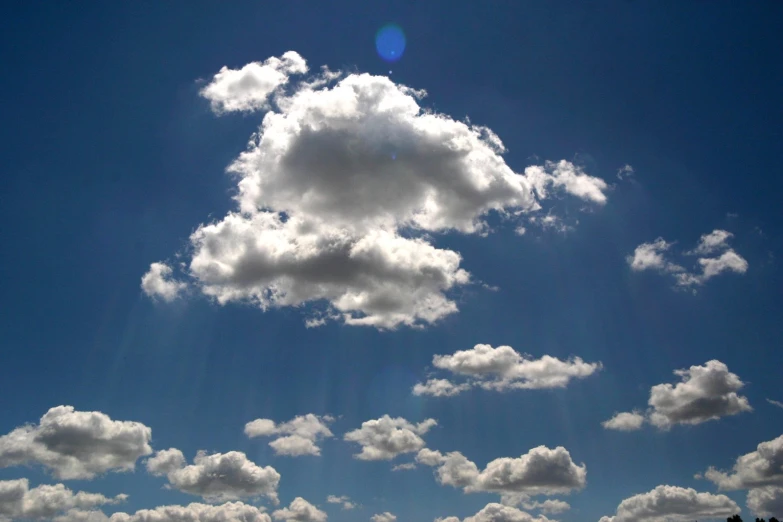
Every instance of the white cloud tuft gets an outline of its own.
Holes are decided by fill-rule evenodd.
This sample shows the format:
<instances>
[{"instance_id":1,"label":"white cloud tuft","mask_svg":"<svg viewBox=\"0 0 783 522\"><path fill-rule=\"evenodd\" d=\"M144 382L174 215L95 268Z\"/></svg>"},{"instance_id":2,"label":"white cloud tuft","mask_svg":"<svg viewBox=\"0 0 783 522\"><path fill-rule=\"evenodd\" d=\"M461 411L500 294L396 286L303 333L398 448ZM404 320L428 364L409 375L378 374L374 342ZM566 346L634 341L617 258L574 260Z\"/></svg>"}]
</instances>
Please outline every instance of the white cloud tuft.
<instances>
[{"instance_id":1,"label":"white cloud tuft","mask_svg":"<svg viewBox=\"0 0 783 522\"><path fill-rule=\"evenodd\" d=\"M423 448L417 455L416 462L436 468L435 472L439 483L463 489L465 493L482 492L494 492L505 496L514 495L519 501L530 495L550 495L566 493L583 488L586 484L586 465L579 466L574 463L568 451L563 446L552 449L540 445L518 458L502 457L489 462L484 470L480 471L475 463L469 460L459 452L451 452L444 455L439 452Z\"/></svg>"},{"instance_id":2,"label":"white cloud tuft","mask_svg":"<svg viewBox=\"0 0 783 522\"><path fill-rule=\"evenodd\" d=\"M403 471L412 470L417 468L416 463L412 462L408 462L410 463L404 463L396 465L392 467L392 471Z\"/></svg>"},{"instance_id":3,"label":"white cloud tuft","mask_svg":"<svg viewBox=\"0 0 783 522\"><path fill-rule=\"evenodd\" d=\"M780 408L783 408L783 402L778 401L767 398L766 400L771 404Z\"/></svg>"},{"instance_id":4,"label":"white cloud tuft","mask_svg":"<svg viewBox=\"0 0 783 522\"><path fill-rule=\"evenodd\" d=\"M138 458L153 453L150 445L151 429L143 424L129 421L114 421L104 413L75 411L72 406L56 406L42 416L38 425L26 425L0 437L0 468L37 463L50 470L53 476L59 479L89 479L109 471L132 471Z\"/></svg>"},{"instance_id":5,"label":"white cloud tuft","mask_svg":"<svg viewBox=\"0 0 783 522\"><path fill-rule=\"evenodd\" d=\"M133 514L121 513L116 513L109 517L98 518L102 513L93 513L93 517L89 518L74 517L61 520L55 520L55 522L271 522L270 516L263 512L263 508L258 507L239 502L229 502L219 505L211 505L199 503L192 503L186 506L175 505L161 506L151 509L139 510Z\"/></svg>"},{"instance_id":6,"label":"white cloud tuft","mask_svg":"<svg viewBox=\"0 0 783 522\"><path fill-rule=\"evenodd\" d=\"M725 364L717 360L707 361L704 366L692 366L688 369L676 370L674 374L681 377L682 381L674 385L667 383L651 387L649 402L651 409L648 420L655 426L665 429L674 424L697 424L752 410L746 397L741 396L737 393L744 385L737 375L730 372Z\"/></svg>"},{"instance_id":7,"label":"white cloud tuft","mask_svg":"<svg viewBox=\"0 0 783 522\"><path fill-rule=\"evenodd\" d=\"M73 509L88 510L100 505L121 503L127 499L127 495L122 494L112 498L106 497L101 494L82 492L75 493L62 484L48 485L40 485L30 490L27 478L14 480L0 480L0 517L10 517L14 519L50 519L56 515Z\"/></svg>"},{"instance_id":8,"label":"white cloud tuft","mask_svg":"<svg viewBox=\"0 0 783 522\"><path fill-rule=\"evenodd\" d=\"M376 514L371 517L371 522L395 522L397 519L396 515L389 512L385 512L380 514Z\"/></svg>"},{"instance_id":9,"label":"white cloud tuft","mask_svg":"<svg viewBox=\"0 0 783 522\"><path fill-rule=\"evenodd\" d=\"M602 422L602 426L607 429L622 431L634 431L640 429L645 420L644 415L636 411L631 412L623 412L617 413L609 420Z\"/></svg>"},{"instance_id":10,"label":"white cloud tuft","mask_svg":"<svg viewBox=\"0 0 783 522\"><path fill-rule=\"evenodd\" d=\"M735 502L726 496L698 492L693 489L666 485L661 485L647 493L635 495L622 501L619 505L615 516L603 516L599 522L689 522L695 519L729 517L741 511Z\"/></svg>"},{"instance_id":11,"label":"white cloud tuft","mask_svg":"<svg viewBox=\"0 0 783 522\"><path fill-rule=\"evenodd\" d=\"M727 231L717 229L710 233L702 235L695 249L685 253L688 255L707 255L715 253L717 251L722 251L728 248L728 239L732 238L733 234Z\"/></svg>"},{"instance_id":12,"label":"white cloud tuft","mask_svg":"<svg viewBox=\"0 0 783 522\"><path fill-rule=\"evenodd\" d=\"M412 390L415 395L452 396L475 386L490 390L503 391L514 389L530 389L563 388L573 379L588 377L601 368L601 363L587 363L577 357L565 361L546 355L538 359L530 359L508 346L502 346L495 348L485 344L478 344L473 349L456 352L452 355L434 355L433 364L436 368L469 378L467 382L455 384L445 379L431 379L425 383L417 383Z\"/></svg>"},{"instance_id":13,"label":"white cloud tuft","mask_svg":"<svg viewBox=\"0 0 783 522\"><path fill-rule=\"evenodd\" d=\"M554 522L544 516L536 517L517 508L497 503L489 503L477 513L475 515L465 518L462 522ZM450 520L458 521L457 517L450 517L444 520Z\"/></svg>"},{"instance_id":14,"label":"white cloud tuft","mask_svg":"<svg viewBox=\"0 0 783 522\"><path fill-rule=\"evenodd\" d=\"M728 271L743 274L748 270L748 262L728 246L727 241L734 235L726 231L717 229L710 233L702 235L696 248L690 251L684 252L684 255L698 255L714 257L701 257L696 261L700 270L688 271L682 266L668 260L666 255L673 245L660 238L651 243L644 243L635 248L634 255L628 256L627 261L633 271L653 270L674 275L678 287L690 287L702 285L707 281L720 274ZM723 252L716 256L717 252Z\"/></svg>"},{"instance_id":15,"label":"white cloud tuft","mask_svg":"<svg viewBox=\"0 0 783 522\"><path fill-rule=\"evenodd\" d=\"M224 453L207 454L204 450L197 452L193 465L185 465L185 459L177 448L157 452L155 456L147 461L147 469L154 475L165 475L171 487L183 492L200 496L209 502L215 502L265 496L274 502L278 503L277 490L281 475L271 466L261 467L249 460L244 453L235 451Z\"/></svg>"},{"instance_id":16,"label":"white cloud tuft","mask_svg":"<svg viewBox=\"0 0 783 522\"><path fill-rule=\"evenodd\" d=\"M318 302L327 304L327 314L308 319L310 327L335 318L349 324L388 328L429 325L458 311L450 292L472 281L455 251L433 247L431 238L421 234L455 230L465 233L487 233L486 215L494 211L509 219L541 210L540 200L557 191L599 205L606 202L607 184L565 160L526 168L523 174L516 173L503 161L504 145L491 130L423 109L418 102L427 94L393 82L388 77L359 74L340 75L326 71L283 91L289 75L306 71L304 60L293 52L282 57L248 65L240 70L223 69L202 92L217 112L270 108L246 150L227 169L238 177L237 210L217 222L200 226L190 238L193 250L189 274L200 291L221 303L250 302L264 309Z\"/></svg>"},{"instance_id":17,"label":"white cloud tuft","mask_svg":"<svg viewBox=\"0 0 783 522\"><path fill-rule=\"evenodd\" d=\"M731 490L748 489L769 486L783 487L783 434L775 439L758 444L756 451L740 456L736 461L733 467L733 473L720 472L711 466L704 474L704 478L713 482L723 490Z\"/></svg>"},{"instance_id":18,"label":"white cloud tuft","mask_svg":"<svg viewBox=\"0 0 783 522\"><path fill-rule=\"evenodd\" d=\"M141 287L145 294L154 298L159 298L167 302L171 302L178 298L187 287L186 283L173 280L171 276L173 272L171 267L161 262L155 262L150 265L150 270L141 278Z\"/></svg>"},{"instance_id":19,"label":"white cloud tuft","mask_svg":"<svg viewBox=\"0 0 783 522\"><path fill-rule=\"evenodd\" d=\"M401 454L416 452L424 447L424 442L421 436L438 423L433 419L427 419L419 424L415 425L402 418L391 418L388 414L378 419L363 422L361 428L349 432L344 435L344 440L358 443L362 448L361 452L353 456L361 460L390 460Z\"/></svg>"},{"instance_id":20,"label":"white cloud tuft","mask_svg":"<svg viewBox=\"0 0 783 522\"><path fill-rule=\"evenodd\" d=\"M201 90L200 94L211 102L212 109L215 113L219 113L238 111L249 112L268 107L268 97L280 87L288 82L290 74L305 74L308 70L305 60L296 52L290 51L283 54L281 58L272 57L263 62L252 62L237 70L224 67L215 75L210 83Z\"/></svg>"},{"instance_id":21,"label":"white cloud tuft","mask_svg":"<svg viewBox=\"0 0 783 522\"><path fill-rule=\"evenodd\" d=\"M327 519L327 514L305 500L301 497L296 497L290 504L288 508L285 508L274 511L272 515L275 519L282 520L286 522L325 522Z\"/></svg>"},{"instance_id":22,"label":"white cloud tuft","mask_svg":"<svg viewBox=\"0 0 783 522\"><path fill-rule=\"evenodd\" d=\"M352 502L348 496L340 496L330 495L326 498L328 503L337 504L342 504L342 509L347 510L351 510L357 507L356 503Z\"/></svg>"},{"instance_id":23,"label":"white cloud tuft","mask_svg":"<svg viewBox=\"0 0 783 522\"><path fill-rule=\"evenodd\" d=\"M571 509L571 505L564 501L555 499L548 499L542 502L537 501L533 502L523 502L522 505L525 509L532 510L537 510L546 514L559 514Z\"/></svg>"},{"instance_id":24,"label":"white cloud tuft","mask_svg":"<svg viewBox=\"0 0 783 522\"><path fill-rule=\"evenodd\" d=\"M313 455L320 456L320 449L315 443L320 439L334 436L327 426L335 419L329 416L319 416L312 414L300 415L287 422L276 425L274 421L269 419L257 419L246 424L244 432L250 438L265 436L279 436L269 443L277 455L294 456Z\"/></svg>"},{"instance_id":25,"label":"white cloud tuft","mask_svg":"<svg viewBox=\"0 0 783 522\"><path fill-rule=\"evenodd\" d=\"M656 385L651 388L648 402L649 406L645 417L638 411L619 413L601 424L604 428L625 431L637 430L646 421L660 429L667 430L678 424L695 425L753 410L747 398L736 393L745 386L737 375L730 372L725 364L717 360L710 360L702 366L694 365L687 369L674 370L674 374L680 377L681 381L675 384L665 383Z\"/></svg>"},{"instance_id":26,"label":"white cloud tuft","mask_svg":"<svg viewBox=\"0 0 783 522\"><path fill-rule=\"evenodd\" d=\"M746 502L748 507L759 517L767 517L779 515L783 512L783 487L769 487L756 488L749 491Z\"/></svg>"}]
</instances>

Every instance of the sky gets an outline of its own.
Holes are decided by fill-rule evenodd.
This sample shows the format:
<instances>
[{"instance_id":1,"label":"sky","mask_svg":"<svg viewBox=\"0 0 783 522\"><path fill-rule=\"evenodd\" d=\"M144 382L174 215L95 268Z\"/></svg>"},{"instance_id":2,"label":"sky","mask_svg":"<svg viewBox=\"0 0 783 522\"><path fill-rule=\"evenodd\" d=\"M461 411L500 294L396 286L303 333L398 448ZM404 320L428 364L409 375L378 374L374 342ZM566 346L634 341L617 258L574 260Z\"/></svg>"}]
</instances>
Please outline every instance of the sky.
<instances>
[{"instance_id":1,"label":"sky","mask_svg":"<svg viewBox=\"0 0 783 522\"><path fill-rule=\"evenodd\" d=\"M783 392L780 387L783 231L779 150L783 136L781 2L455 2L260 2L7 2L0 8L2 172L0 190L0 519L111 522L222 521L661 522L783 516Z\"/></svg>"}]
</instances>

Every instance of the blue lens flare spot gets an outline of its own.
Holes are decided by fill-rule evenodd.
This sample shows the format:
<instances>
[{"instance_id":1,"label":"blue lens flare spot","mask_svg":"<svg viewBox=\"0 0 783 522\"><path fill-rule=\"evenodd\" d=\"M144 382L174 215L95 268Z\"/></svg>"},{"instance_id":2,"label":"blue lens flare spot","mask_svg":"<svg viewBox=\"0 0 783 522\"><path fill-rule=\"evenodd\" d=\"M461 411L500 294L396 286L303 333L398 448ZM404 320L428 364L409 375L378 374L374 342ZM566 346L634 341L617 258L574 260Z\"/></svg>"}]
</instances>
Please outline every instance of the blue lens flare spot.
<instances>
[{"instance_id":1,"label":"blue lens flare spot","mask_svg":"<svg viewBox=\"0 0 783 522\"><path fill-rule=\"evenodd\" d=\"M382 59L388 62L397 62L402 56L406 46L406 39L404 33L400 27L394 24L388 24L380 29L377 33L375 40L377 52Z\"/></svg>"}]
</instances>

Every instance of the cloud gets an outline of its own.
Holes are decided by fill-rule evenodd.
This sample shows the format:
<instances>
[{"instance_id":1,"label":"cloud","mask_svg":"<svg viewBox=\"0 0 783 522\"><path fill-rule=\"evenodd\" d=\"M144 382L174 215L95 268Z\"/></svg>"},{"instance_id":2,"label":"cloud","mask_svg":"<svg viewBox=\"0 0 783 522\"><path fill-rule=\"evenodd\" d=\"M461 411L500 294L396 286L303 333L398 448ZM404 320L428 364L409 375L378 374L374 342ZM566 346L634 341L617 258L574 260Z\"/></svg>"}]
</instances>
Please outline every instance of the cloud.
<instances>
[{"instance_id":1,"label":"cloud","mask_svg":"<svg viewBox=\"0 0 783 522\"><path fill-rule=\"evenodd\" d=\"M376 514L371 517L371 522L395 522L397 519L396 515L389 512L385 512L380 514Z\"/></svg>"},{"instance_id":2,"label":"cloud","mask_svg":"<svg viewBox=\"0 0 783 522\"><path fill-rule=\"evenodd\" d=\"M707 361L704 366L692 366L688 369L676 370L674 374L681 377L682 381L674 385L666 383L651 387L650 397L648 402L652 409L649 415L649 421L658 428L666 429L674 424L697 424L752 410L747 398L736 394L744 385L737 375L730 372L725 364L717 360Z\"/></svg>"},{"instance_id":3,"label":"cloud","mask_svg":"<svg viewBox=\"0 0 783 522\"><path fill-rule=\"evenodd\" d=\"M708 255L728 248L728 240L734 235L727 231L717 229L710 233L702 235L695 249L685 253L688 255Z\"/></svg>"},{"instance_id":4,"label":"cloud","mask_svg":"<svg viewBox=\"0 0 783 522\"><path fill-rule=\"evenodd\" d=\"M564 501L555 499L548 499L542 502L537 501L533 502L523 502L522 505L525 509L532 510L537 510L547 514L559 514L571 509L571 505Z\"/></svg>"},{"instance_id":5,"label":"cloud","mask_svg":"<svg viewBox=\"0 0 783 522\"><path fill-rule=\"evenodd\" d=\"M639 494L626 499L619 504L615 516L603 516L599 522L689 522L695 519L729 517L741 511L735 502L726 496L698 492L693 489L666 485L661 485L647 493Z\"/></svg>"},{"instance_id":6,"label":"cloud","mask_svg":"<svg viewBox=\"0 0 783 522\"><path fill-rule=\"evenodd\" d=\"M314 506L301 497L296 497L287 508L280 509L273 512L272 516L276 519L288 522L325 522L327 519L327 514Z\"/></svg>"},{"instance_id":7,"label":"cloud","mask_svg":"<svg viewBox=\"0 0 783 522\"><path fill-rule=\"evenodd\" d=\"M361 452L353 456L361 460L390 460L401 454L416 452L424 447L424 442L421 436L438 423L433 419L427 419L419 424L415 425L402 418L391 418L388 414L376 420L370 420L362 423L362 427L345 434L343 440L358 443L362 448Z\"/></svg>"},{"instance_id":8,"label":"cloud","mask_svg":"<svg viewBox=\"0 0 783 522\"><path fill-rule=\"evenodd\" d=\"M673 275L678 287L690 287L702 285L707 281L720 274L728 271L743 274L748 270L748 262L728 246L728 240L734 235L724 230L717 229L710 233L702 235L697 245L693 250L684 252L685 256L699 255L712 257L701 257L697 260L698 270L688 271L682 266L667 259L667 255L673 245L662 238L657 239L651 243L644 243L635 248L634 254L627 257L627 261L633 271L638 271L652 270Z\"/></svg>"},{"instance_id":9,"label":"cloud","mask_svg":"<svg viewBox=\"0 0 783 522\"><path fill-rule=\"evenodd\" d=\"M17 428L8 434L0 437L0 468L37 463L48 469L54 477L62 480L77 479L89 479L109 471L133 471L137 458L153 453L150 445L151 429L142 423L129 421L114 421L105 413L76 411L72 406L57 406L49 410L41 418L38 425L28 425Z\"/></svg>"},{"instance_id":10,"label":"cloud","mask_svg":"<svg viewBox=\"0 0 783 522\"><path fill-rule=\"evenodd\" d=\"M749 489L770 486L783 487L783 434L775 439L758 444L757 450L739 457L734 464L732 473L721 472L711 467L704 473L704 477L717 485L722 490L732 490Z\"/></svg>"},{"instance_id":11,"label":"cloud","mask_svg":"<svg viewBox=\"0 0 783 522\"><path fill-rule=\"evenodd\" d=\"M202 92L217 112L269 109L247 148L227 169L237 178L236 210L215 222L199 226L190 238L192 254L186 274L194 287L219 303L248 302L264 310L313 303L326 306L326 313L306 321L313 327L326 320L391 329L401 325L426 326L458 311L452 292L472 281L469 273L460 267L461 257L456 251L434 247L431 234L454 230L467 234L489 234L485 216L493 212L510 221L541 210L541 201L558 193L599 205L606 203L607 183L565 160L526 167L523 174L515 172L503 161L504 145L490 129L459 121L423 108L419 103L426 93L398 84L383 75L322 73L295 85L288 84L289 75L306 72L306 65L298 54L293 52L236 70L222 69Z\"/></svg>"},{"instance_id":12,"label":"cloud","mask_svg":"<svg viewBox=\"0 0 783 522\"><path fill-rule=\"evenodd\" d=\"M771 404L780 408L783 408L783 402L778 401L767 398L766 400Z\"/></svg>"},{"instance_id":13,"label":"cloud","mask_svg":"<svg viewBox=\"0 0 783 522\"><path fill-rule=\"evenodd\" d=\"M602 426L607 429L622 431L632 431L640 429L645 420L644 415L635 411L633 412L623 412L617 413L609 420L602 422Z\"/></svg>"},{"instance_id":14,"label":"cloud","mask_svg":"<svg viewBox=\"0 0 783 522\"><path fill-rule=\"evenodd\" d=\"M207 454L204 450L197 452L193 465L185 465L185 460L180 450L172 448L157 452L154 457L147 460L148 471L154 475L167 477L170 486L182 492L200 496L209 502L214 502L266 496L275 503L278 503L277 490L281 475L271 466L261 467L249 460L244 453L235 451L224 453Z\"/></svg>"},{"instance_id":15,"label":"cloud","mask_svg":"<svg viewBox=\"0 0 783 522\"><path fill-rule=\"evenodd\" d=\"M617 170L617 179L622 180L634 176L635 172L634 168L631 165L627 164Z\"/></svg>"},{"instance_id":16,"label":"cloud","mask_svg":"<svg viewBox=\"0 0 783 522\"><path fill-rule=\"evenodd\" d=\"M392 471L399 471L412 470L417 468L416 464L412 462L408 463L404 463L396 465L392 467Z\"/></svg>"},{"instance_id":17,"label":"cloud","mask_svg":"<svg viewBox=\"0 0 783 522\"><path fill-rule=\"evenodd\" d=\"M166 302L171 302L178 298L187 288L187 283L172 280L173 269L165 263L160 262L156 262L151 264L149 271L141 278L141 287L145 294L153 298L159 298Z\"/></svg>"},{"instance_id":18,"label":"cloud","mask_svg":"<svg viewBox=\"0 0 783 522\"><path fill-rule=\"evenodd\" d=\"M352 502L348 496L340 496L330 495L326 498L328 503L337 504L342 504L342 509L347 510L351 510L357 507L356 503Z\"/></svg>"},{"instance_id":19,"label":"cloud","mask_svg":"<svg viewBox=\"0 0 783 522\"><path fill-rule=\"evenodd\" d=\"M530 389L563 388L573 379L590 376L601 368L601 363L587 363L577 357L565 361L546 355L538 359L527 358L509 346L502 346L495 348L485 344L478 344L470 350L458 351L451 355L434 355L433 364L436 368L469 378L467 382L456 384L446 379L431 379L424 383L417 383L412 390L415 395L452 396L475 386L490 390L503 391L514 389Z\"/></svg>"},{"instance_id":20,"label":"cloud","mask_svg":"<svg viewBox=\"0 0 783 522\"><path fill-rule=\"evenodd\" d=\"M272 522L270 516L264 512L262 508L238 502L229 502L219 505L213 505L197 503L192 503L185 506L176 505L160 506L153 509L144 509L131 514L119 512L108 517L100 512L75 512L61 519L57 519L53 522Z\"/></svg>"},{"instance_id":21,"label":"cloud","mask_svg":"<svg viewBox=\"0 0 783 522\"><path fill-rule=\"evenodd\" d=\"M543 516L536 517L517 508L497 503L489 503L474 515L464 519L463 522L552 522L547 517ZM459 522L458 517L449 517L445 519L437 519L443 522Z\"/></svg>"},{"instance_id":22,"label":"cloud","mask_svg":"<svg viewBox=\"0 0 783 522\"><path fill-rule=\"evenodd\" d=\"M121 503L127 499L127 495L121 494L111 498L99 494L80 491L75 493L62 484L48 485L40 485L30 490L27 478L12 480L0 480L0 517L10 517L16 519L50 519L59 513L73 509L88 510L100 505Z\"/></svg>"},{"instance_id":23,"label":"cloud","mask_svg":"<svg viewBox=\"0 0 783 522\"><path fill-rule=\"evenodd\" d=\"M280 58L272 57L263 62L252 62L237 70L224 67L215 75L210 83L201 90L200 94L211 102L212 110L216 113L232 112L236 111L247 112L268 108L267 98L277 89L288 82L290 74L305 74L308 70L305 60L296 52L290 51L283 54Z\"/></svg>"},{"instance_id":24,"label":"cloud","mask_svg":"<svg viewBox=\"0 0 783 522\"><path fill-rule=\"evenodd\" d=\"M759 517L768 517L783 514L783 488L767 486L767 487L756 488L749 491L746 502L748 507Z\"/></svg>"},{"instance_id":25,"label":"cloud","mask_svg":"<svg viewBox=\"0 0 783 522\"><path fill-rule=\"evenodd\" d=\"M681 377L681 382L674 384L667 383L655 385L651 388L646 417L637 411L620 413L602 423L603 428L627 431L639 429L645 420L660 429L668 430L675 424L695 425L752 410L747 398L736 393L745 385L737 375L730 372L725 364L717 360L711 360L700 366L695 365L687 369L674 370L674 374Z\"/></svg>"},{"instance_id":26,"label":"cloud","mask_svg":"<svg viewBox=\"0 0 783 522\"><path fill-rule=\"evenodd\" d=\"M669 262L664 258L664 253L670 249L673 244L666 242L663 238L659 238L651 243L643 243L636 247L633 255L628 257L627 261L633 271L653 270L657 270L665 272L678 272L684 270L680 266Z\"/></svg>"},{"instance_id":27,"label":"cloud","mask_svg":"<svg viewBox=\"0 0 783 522\"><path fill-rule=\"evenodd\" d=\"M320 439L334 436L327 425L335 420L329 416L320 417L313 414L307 414L302 416L298 416L287 422L277 425L271 419L257 419L246 424L244 432L250 438L265 436L279 436L269 444L277 455L294 456L312 455L320 456L320 449L315 443Z\"/></svg>"},{"instance_id":28,"label":"cloud","mask_svg":"<svg viewBox=\"0 0 783 522\"><path fill-rule=\"evenodd\" d=\"M451 452L444 455L437 451L426 449L420 451L416 459L419 463L435 467L435 473L439 483L463 489L465 493L482 492L491 492L507 495L519 494L528 495L551 495L571 492L572 490L581 489L586 485L586 468L584 464L578 466L572 460L569 452L563 446L552 449L540 445L518 458L502 457L489 462L484 470L480 471L475 463L469 460L459 452Z\"/></svg>"}]
</instances>

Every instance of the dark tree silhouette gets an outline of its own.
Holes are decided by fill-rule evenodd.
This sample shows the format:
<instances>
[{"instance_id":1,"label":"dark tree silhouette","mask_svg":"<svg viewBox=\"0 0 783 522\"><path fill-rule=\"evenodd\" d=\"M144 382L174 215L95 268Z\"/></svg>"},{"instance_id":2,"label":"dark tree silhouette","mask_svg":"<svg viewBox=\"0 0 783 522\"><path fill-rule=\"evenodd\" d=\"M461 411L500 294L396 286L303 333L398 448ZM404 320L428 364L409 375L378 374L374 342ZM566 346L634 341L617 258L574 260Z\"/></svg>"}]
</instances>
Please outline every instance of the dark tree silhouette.
<instances>
[{"instance_id":1,"label":"dark tree silhouette","mask_svg":"<svg viewBox=\"0 0 783 522\"><path fill-rule=\"evenodd\" d=\"M742 520L741 518L738 514L727 518L727 522L742 522Z\"/></svg>"},{"instance_id":2,"label":"dark tree silhouette","mask_svg":"<svg viewBox=\"0 0 783 522\"><path fill-rule=\"evenodd\" d=\"M769 519L769 522L779 522L777 518L773 517Z\"/></svg>"}]
</instances>

